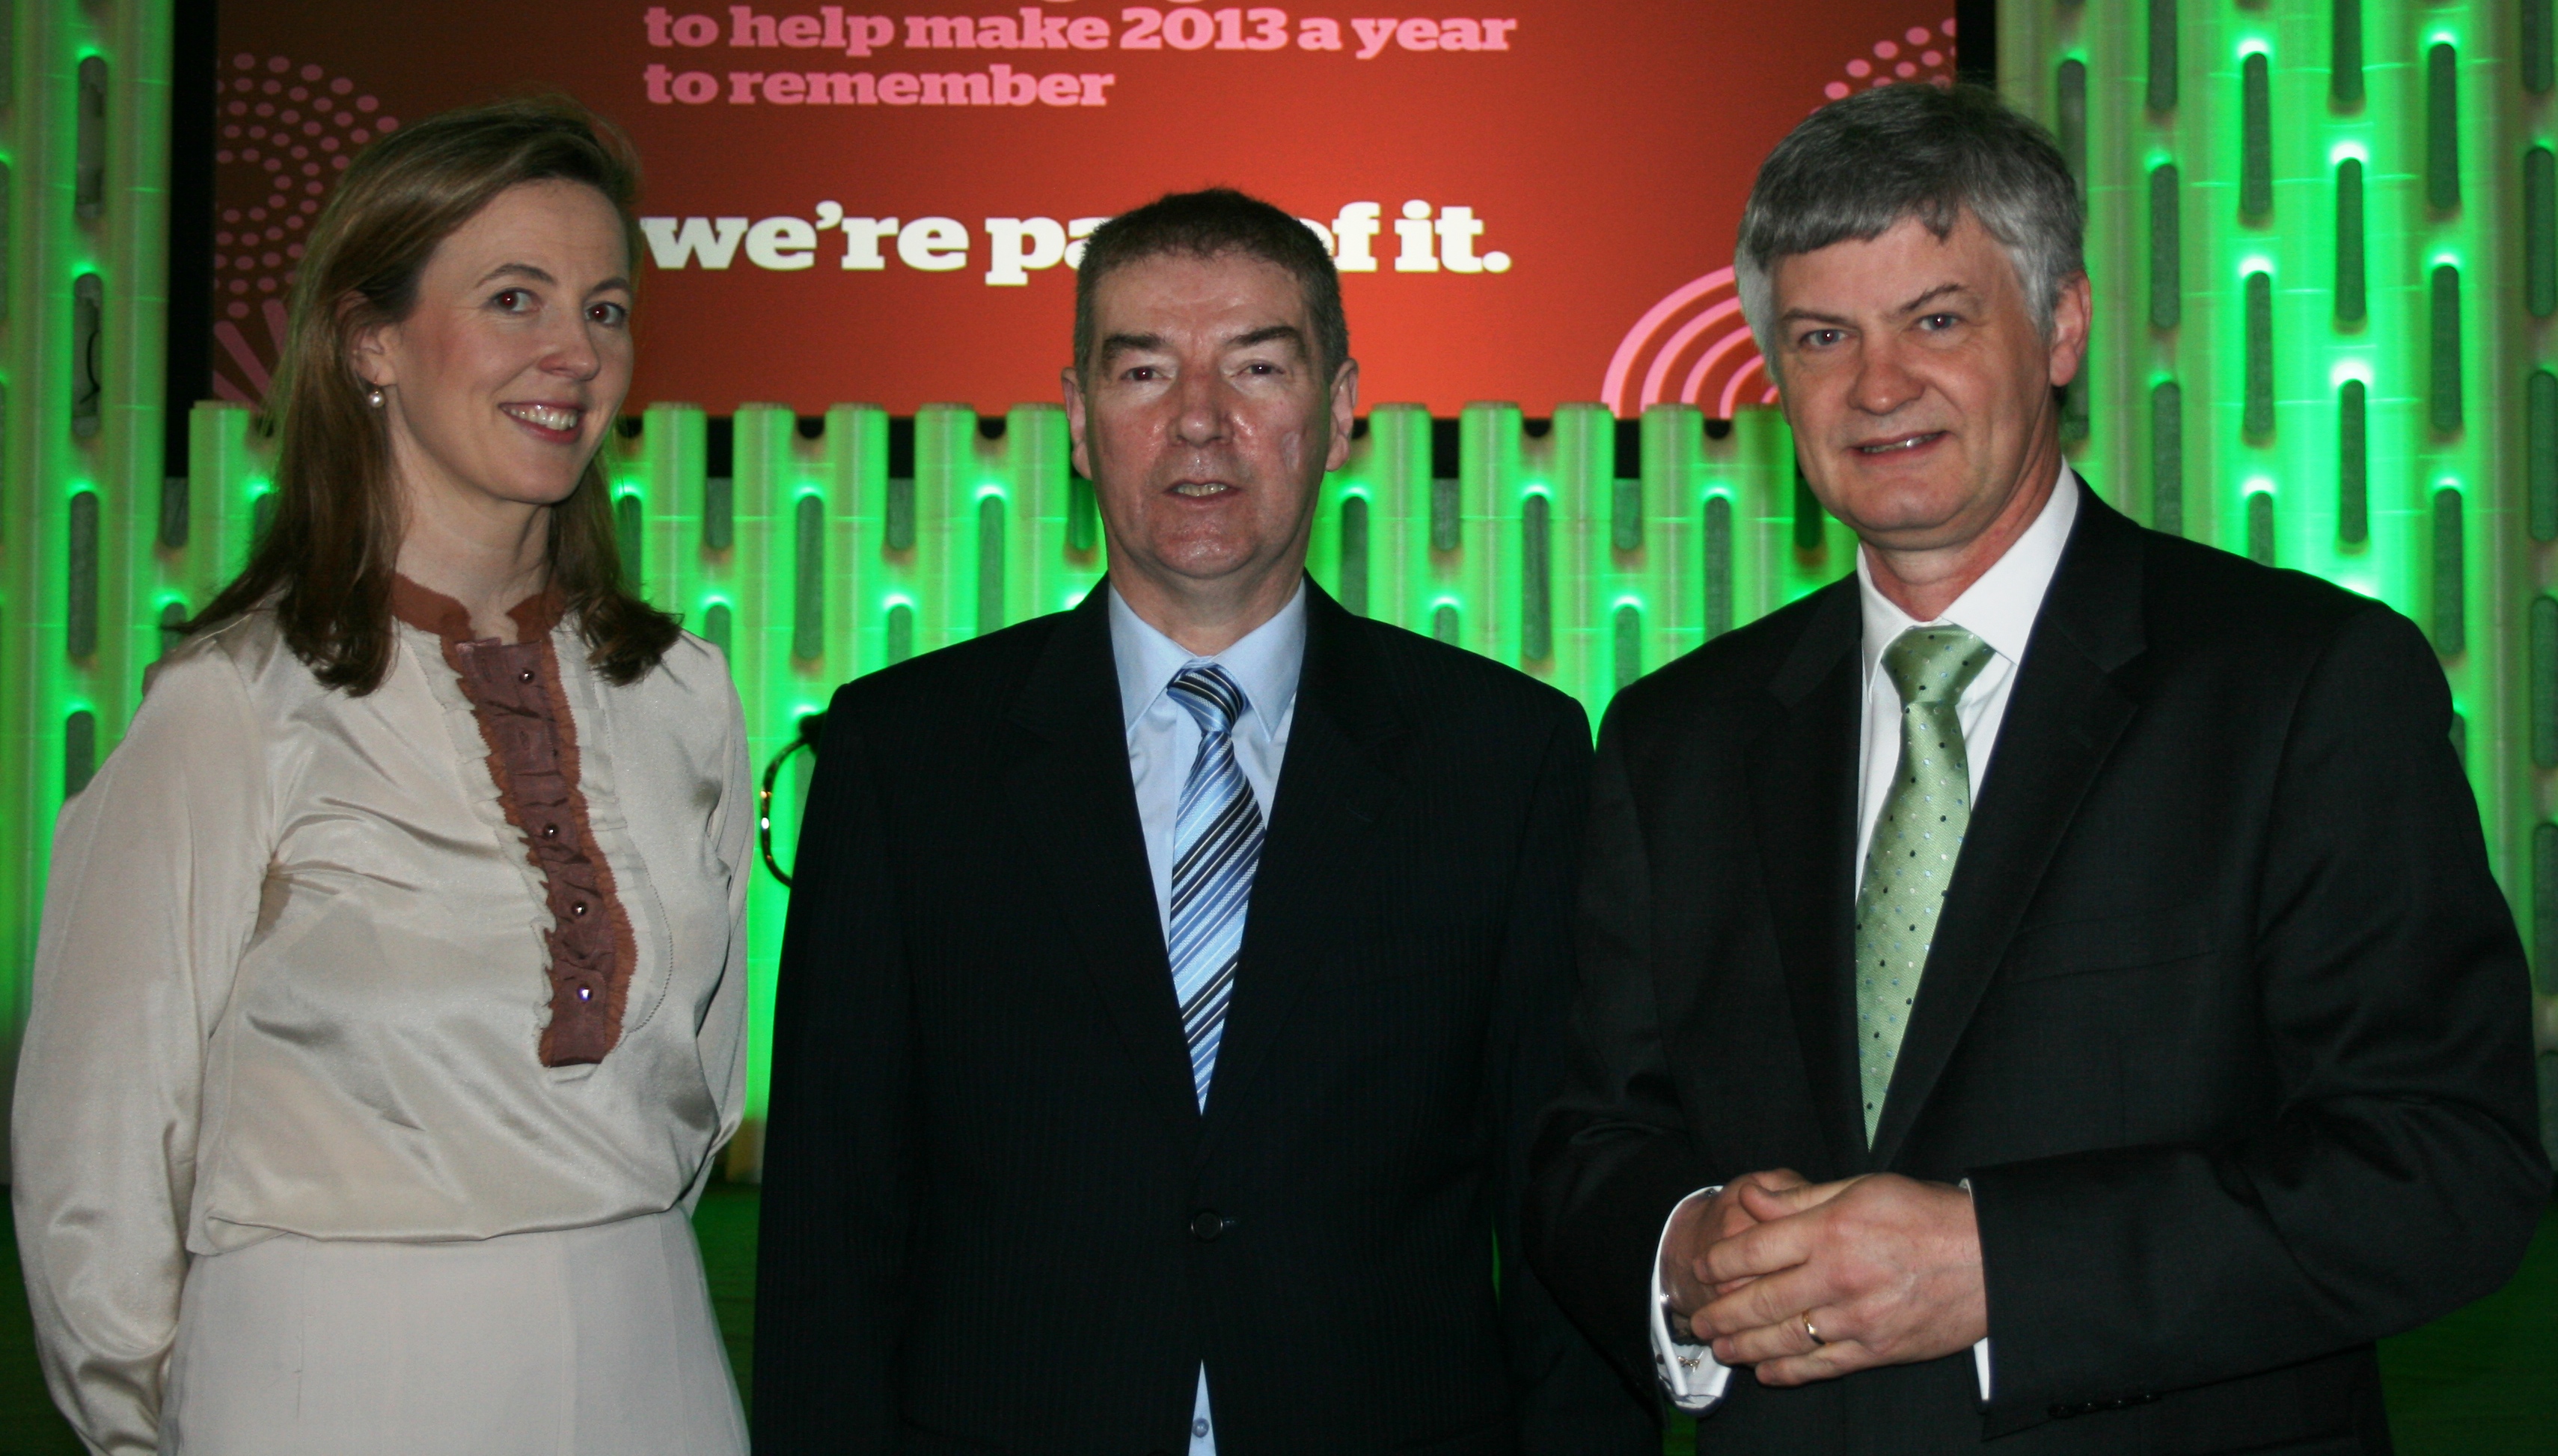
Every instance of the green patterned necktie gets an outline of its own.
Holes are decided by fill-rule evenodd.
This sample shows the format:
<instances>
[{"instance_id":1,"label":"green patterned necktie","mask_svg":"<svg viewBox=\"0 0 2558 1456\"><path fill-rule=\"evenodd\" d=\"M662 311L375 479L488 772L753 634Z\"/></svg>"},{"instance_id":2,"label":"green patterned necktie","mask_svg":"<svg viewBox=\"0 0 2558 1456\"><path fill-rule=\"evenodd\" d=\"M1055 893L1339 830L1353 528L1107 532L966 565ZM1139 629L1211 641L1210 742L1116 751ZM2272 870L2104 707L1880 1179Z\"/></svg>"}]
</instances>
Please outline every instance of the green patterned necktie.
<instances>
[{"instance_id":1,"label":"green patterned necktie","mask_svg":"<svg viewBox=\"0 0 2558 1456\"><path fill-rule=\"evenodd\" d=\"M1858 898L1855 955L1861 1086L1867 1138L1873 1138L1969 817L1970 779L1967 753L1956 709L1961 693L1994 656L1993 649L1962 627L1942 626L1907 630L1886 649L1881 661L1902 697L1900 762L1873 830Z\"/></svg>"}]
</instances>

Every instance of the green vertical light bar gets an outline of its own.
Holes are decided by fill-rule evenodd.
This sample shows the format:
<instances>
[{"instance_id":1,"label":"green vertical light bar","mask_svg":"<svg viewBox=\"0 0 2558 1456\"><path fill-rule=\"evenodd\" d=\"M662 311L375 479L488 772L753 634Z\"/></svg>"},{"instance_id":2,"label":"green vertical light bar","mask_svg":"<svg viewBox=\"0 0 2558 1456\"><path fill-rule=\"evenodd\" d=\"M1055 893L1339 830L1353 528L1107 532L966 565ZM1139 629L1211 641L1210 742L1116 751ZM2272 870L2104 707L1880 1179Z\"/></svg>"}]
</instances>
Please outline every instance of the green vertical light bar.
<instances>
[{"instance_id":1,"label":"green vertical light bar","mask_svg":"<svg viewBox=\"0 0 2558 1456\"><path fill-rule=\"evenodd\" d=\"M1310 576L1354 615L1376 616L1386 600L1375 595L1379 582L1381 520L1365 470L1366 440L1354 440L1351 453L1342 468L1327 473L1320 484L1310 534L1308 569ZM1100 564L1103 552L1096 545L1090 559Z\"/></svg>"},{"instance_id":2,"label":"green vertical light bar","mask_svg":"<svg viewBox=\"0 0 2558 1456\"><path fill-rule=\"evenodd\" d=\"M2212 231L2210 212L2221 200L2196 190L2183 150L2184 117L2192 107L2214 105L2210 68L2194 68L2195 33L2177 26L2174 46L2161 45L2159 6L2151 6L2150 37L2141 68L2151 103L2137 119L2125 116L2120 145L2140 148L2148 170L2148 328L2119 340L2116 386L2106 401L2110 433L2077 454L2076 462L2106 499L2163 530L2180 533L2186 529L2184 389L2178 378L2178 347L2189 328L2209 326L2209 316L2190 317L2187 300L2194 288L2195 237ZM2130 229L2110 169L2090 180L2090 281L2129 277L2106 269L2099 249ZM2107 57L2123 42L2117 37L2082 32L2079 39ZM2081 20L2101 31L2104 17Z\"/></svg>"},{"instance_id":3,"label":"green vertical light bar","mask_svg":"<svg viewBox=\"0 0 2558 1456\"><path fill-rule=\"evenodd\" d=\"M649 405L638 419L638 433L625 437L618 431L608 442L604 468L617 496L639 500L643 514L641 559L635 567L653 604L679 615L688 629L713 639L728 656L731 675L744 695L758 668L749 650L758 607L743 597L766 537L751 514L741 510L734 476L715 485L706 478L705 415L696 405L662 403ZM724 609L725 630L717 634L705 631L716 609Z\"/></svg>"},{"instance_id":4,"label":"green vertical light bar","mask_svg":"<svg viewBox=\"0 0 2558 1456\"><path fill-rule=\"evenodd\" d=\"M1430 417L1421 406L1379 404L1368 415L1362 462L1375 491L1375 504L1391 525L1395 565L1392 597L1384 596L1373 583L1370 600L1381 607L1371 615L1425 635L1453 634L1445 639L1472 645L1468 635L1479 612L1462 569L1465 541L1462 496L1432 479Z\"/></svg>"},{"instance_id":5,"label":"green vertical light bar","mask_svg":"<svg viewBox=\"0 0 2558 1456\"><path fill-rule=\"evenodd\" d=\"M2525 496L2526 533L2533 542L2546 543L2558 538L2558 377L2545 368L2534 368L2527 379L2525 389Z\"/></svg>"},{"instance_id":6,"label":"green vertical light bar","mask_svg":"<svg viewBox=\"0 0 2558 1456\"><path fill-rule=\"evenodd\" d=\"M2056 73L2056 131L2070 171L2084 193L2090 183L2089 152L2092 137L2100 132L2111 134L2116 128L2107 112L2109 98L2099 86L2091 95L2090 74L2082 60L2074 55L2061 61ZM2088 367L2067 383L2061 393L2061 434L2065 448L2087 440L2093 427L2093 395L2099 371ZM1810 519L1804 516L1803 545L1811 544Z\"/></svg>"},{"instance_id":7,"label":"green vertical light bar","mask_svg":"<svg viewBox=\"0 0 2558 1456\"><path fill-rule=\"evenodd\" d=\"M2174 379L2163 379L2153 386L2150 397L2149 480L2151 524L2160 531L2182 535L2185 529L2185 516L2183 389Z\"/></svg>"},{"instance_id":8,"label":"green vertical light bar","mask_svg":"<svg viewBox=\"0 0 2558 1456\"><path fill-rule=\"evenodd\" d=\"M1595 584L1590 607L1597 622L1607 623L1606 670L1590 681L1587 701L1595 722L1618 687L1618 609L1633 607L1631 652L1648 671L1701 644L1704 638L1702 584L1690 585L1704 568L1693 532L1714 469L1702 413L1694 406L1670 402L1646 408L1639 419L1639 465L1631 487L1639 506L1640 530L1618 531L1613 510L1606 524L1610 573Z\"/></svg>"},{"instance_id":9,"label":"green vertical light bar","mask_svg":"<svg viewBox=\"0 0 2558 1456\"><path fill-rule=\"evenodd\" d=\"M1365 433L1353 440L1350 458L1344 471L1331 478L1326 489L1338 492L1343 511L1353 495L1360 503L1368 580L1368 616L1425 633L1428 614L1418 572L1425 568L1427 545L1428 448L1426 436L1419 441L1417 457L1405 422L1388 420L1382 426L1372 413ZM1338 546L1331 559L1339 560Z\"/></svg>"},{"instance_id":10,"label":"green vertical light bar","mask_svg":"<svg viewBox=\"0 0 2558 1456\"><path fill-rule=\"evenodd\" d=\"M2242 432L2256 440L2270 439L2275 429L2275 394L2274 314L2271 272L2262 268L2249 270L2244 276L2244 389L2242 409Z\"/></svg>"},{"instance_id":11,"label":"green vertical light bar","mask_svg":"<svg viewBox=\"0 0 2558 1456\"><path fill-rule=\"evenodd\" d=\"M189 423L189 457L185 464L189 526L184 547L162 548L169 584L199 607L247 564L257 501L272 488L271 443L253 433L251 411L234 403L202 400L193 406Z\"/></svg>"},{"instance_id":12,"label":"green vertical light bar","mask_svg":"<svg viewBox=\"0 0 2558 1456\"><path fill-rule=\"evenodd\" d=\"M699 604L703 617L715 606L728 607L731 668L745 716L750 769L757 774L795 738L800 716L823 708L835 677L849 675L852 602L826 573L845 564L847 553L833 535L838 504L832 474L798 441L792 412L779 403L739 405L731 418L731 474L725 490L730 545L721 549L707 531L677 529L690 540L687 580L657 588L657 606L683 610L668 588ZM773 997L787 893L762 866L759 853L748 894L749 1057L746 1123L726 1156L731 1176L754 1177L760 1171ZM661 434L665 448L663 502L671 508L696 500L707 510L718 487L707 476L700 442L705 423L699 410L682 405L660 426L659 411L652 408L643 433ZM774 853L785 870L793 861L809 765L795 759L772 805L770 832Z\"/></svg>"},{"instance_id":13,"label":"green vertical light bar","mask_svg":"<svg viewBox=\"0 0 2558 1456\"><path fill-rule=\"evenodd\" d=\"M2181 324L2183 299L2181 171L2174 162L2164 162L2150 170L2149 287L2150 291L2149 323L2153 329L2172 330Z\"/></svg>"},{"instance_id":14,"label":"green vertical light bar","mask_svg":"<svg viewBox=\"0 0 2558 1456\"><path fill-rule=\"evenodd\" d=\"M1732 590L1736 625L1744 624L1817 589L1853 569L1854 537L1826 513L1816 514L1817 530L1803 537L1797 537L1796 467L1792 438L1781 413L1775 409L1749 409L1737 413L1726 436L1701 442L1708 492L1730 502L1734 523ZM1648 437L1645 470L1652 469Z\"/></svg>"},{"instance_id":15,"label":"green vertical light bar","mask_svg":"<svg viewBox=\"0 0 2558 1456\"><path fill-rule=\"evenodd\" d=\"M2369 540L2369 480L2366 417L2368 390L2361 380L2349 377L2339 388L2339 540L2348 546L2360 546Z\"/></svg>"},{"instance_id":16,"label":"green vertical light bar","mask_svg":"<svg viewBox=\"0 0 2558 1456\"><path fill-rule=\"evenodd\" d=\"M2149 0L2146 64L2147 103L2149 111L2162 113L2174 110L2179 98L2177 0Z\"/></svg>"},{"instance_id":17,"label":"green vertical light bar","mask_svg":"<svg viewBox=\"0 0 2558 1456\"><path fill-rule=\"evenodd\" d=\"M2531 824L2539 817L2528 751L2530 547L2527 486L2519 455L2526 358L2520 350L2528 327L2528 259L2513 244L2523 231L2523 69L2516 54L2518 6L2509 3L2406 8L2397 19L2411 88L2421 72L2422 96L2409 95L2409 130L2421 103L2423 190L2410 200L2404 268L2410 309L2407 334L2410 466L2398 485L2415 520L2431 526L2426 587L2433 609L2428 627L2443 660L2464 725L2467 766L2486 816L2491 858L2513 892L2527 882Z\"/></svg>"},{"instance_id":18,"label":"green vertical light bar","mask_svg":"<svg viewBox=\"0 0 2558 1456\"><path fill-rule=\"evenodd\" d=\"M109 7L21 3L0 11L12 73L0 85L0 179L10 191L0 217L0 753L7 804L0 814L0 1114L14 1072L54 823L66 789L112 750L137 699L141 669L158 655L161 616L194 565L185 546L161 555L169 67L172 11L168 0L125 0Z\"/></svg>"},{"instance_id":19,"label":"green vertical light bar","mask_svg":"<svg viewBox=\"0 0 2558 1456\"><path fill-rule=\"evenodd\" d=\"M2357 107L2363 100L2362 25L2360 0L2329 0L2331 13L2330 58L2332 99L2340 107Z\"/></svg>"},{"instance_id":20,"label":"green vertical light bar","mask_svg":"<svg viewBox=\"0 0 2558 1456\"><path fill-rule=\"evenodd\" d=\"M1525 469L1519 409L1503 402L1465 405L1459 419L1459 496L1462 511L1460 566L1470 594L1481 605L1468 622L1465 646L1546 680L1555 680L1554 629L1558 620L1553 604L1556 535L1549 483L1531 478Z\"/></svg>"},{"instance_id":21,"label":"green vertical light bar","mask_svg":"<svg viewBox=\"0 0 2558 1456\"><path fill-rule=\"evenodd\" d=\"M1624 579L1627 561L1643 561L1650 545L1660 539L1660 521L1644 519L1638 496L1631 557L1619 518L1626 484L1615 479L1613 419L1604 408L1585 404L1558 407L1542 439L1521 440L1520 465L1527 480L1544 483L1552 504L1553 622L1556 655L1550 681L1588 703L1603 677L1611 644L1601 642L1601 603L1610 583Z\"/></svg>"},{"instance_id":22,"label":"green vertical light bar","mask_svg":"<svg viewBox=\"0 0 2558 1456\"><path fill-rule=\"evenodd\" d=\"M893 606L904 599L889 582L891 553L886 548L886 514L889 498L889 420L883 408L867 404L836 404L824 414L820 447L829 484L830 555L842 565L829 589L843 605L854 673L874 670L898 659L891 652L889 620Z\"/></svg>"},{"instance_id":23,"label":"green vertical light bar","mask_svg":"<svg viewBox=\"0 0 2558 1456\"><path fill-rule=\"evenodd\" d=\"M2363 196L2364 166L2359 158L2347 155L2336 164L2336 218L2335 319L2341 325L2357 325L2365 319L2367 279Z\"/></svg>"},{"instance_id":24,"label":"green vertical light bar","mask_svg":"<svg viewBox=\"0 0 2558 1456\"><path fill-rule=\"evenodd\" d=\"M1615 505L1632 507L1594 517L1588 533L1605 548L1607 570L1589 583L1585 598L1594 633L1601 634L1584 696L1595 724L1632 667L1645 673L1700 646L1707 638L1708 545L1704 521L1716 470L1704 423L1696 413L1665 406L1643 417L1641 459L1634 477L1615 480ZM1615 475L1613 431L1599 426L1594 413L1592 450L1610 477ZM1728 506L1721 543L1726 601L1730 593L1731 532ZM1745 416L1767 416L1774 410L1752 407Z\"/></svg>"},{"instance_id":25,"label":"green vertical light bar","mask_svg":"<svg viewBox=\"0 0 2558 1456\"><path fill-rule=\"evenodd\" d=\"M1070 549L1069 538L1074 495L1068 462L1068 435L1065 410L1057 403L1017 404L1007 412L999 466L1011 507L1007 581L1007 620L1020 621L1072 606L1090 590L1102 573L1097 535L1092 549L1079 553Z\"/></svg>"},{"instance_id":26,"label":"green vertical light bar","mask_svg":"<svg viewBox=\"0 0 2558 1456\"><path fill-rule=\"evenodd\" d=\"M2461 171L2458 50L2449 40L2434 40L2426 49L2426 187L2428 207L2445 213L2459 208L2461 200Z\"/></svg>"},{"instance_id":27,"label":"green vertical light bar","mask_svg":"<svg viewBox=\"0 0 2558 1456\"><path fill-rule=\"evenodd\" d=\"M2254 220L2268 217L2272 209L2272 124L2270 67L2266 52L2254 49L2241 55L2242 115L2240 143L2240 174L2239 207L2242 215Z\"/></svg>"},{"instance_id":28,"label":"green vertical light bar","mask_svg":"<svg viewBox=\"0 0 2558 1456\"><path fill-rule=\"evenodd\" d=\"M891 477L884 468L876 487L879 526L875 546L865 545L874 567L883 633L882 663L902 661L926 648L924 626L929 590L925 577L928 563L920 516L920 485L911 461L907 477Z\"/></svg>"},{"instance_id":29,"label":"green vertical light bar","mask_svg":"<svg viewBox=\"0 0 2558 1456\"><path fill-rule=\"evenodd\" d=\"M913 561L911 576L916 596L915 651L919 654L970 639L975 635L977 574L975 490L977 479L975 412L966 405L934 404L922 407L914 419Z\"/></svg>"},{"instance_id":30,"label":"green vertical light bar","mask_svg":"<svg viewBox=\"0 0 2558 1456\"><path fill-rule=\"evenodd\" d=\"M2499 136L2486 149L2489 158L2520 156L2510 172L2491 161L2483 186L2509 196L2519 193L2525 255L2521 308L2495 307L2491 294L2483 321L2490 331L2510 330L2510 349L2488 345L2484 355L2498 371L2482 382L2491 402L2518 376L2521 408L2493 432L2495 442L2519 451L2522 459L2499 475L2520 478L2520 520L2494 529L2489 538L2519 556L2513 589L2490 603L2500 610L2518 596L2529 623L2520 694L2528 704L2531 751L2515 775L2526 784L2516 818L2531 824L2530 895L2513 897L2527 912L2526 943L2533 947L2541 1027L2558 1023L2558 826L2550 823L2558 772L2558 605L2550 597L2558 582L2558 337L2553 337L2553 312L2558 312L2558 165L2551 148L2558 140L2558 97L2553 97L2553 78L2558 76L2558 25L2553 25L2551 0L2521 0L2515 73L2510 83L2491 74L2479 77L2470 93L2488 87L2488 110L2499 114ZM2545 1143L2558 1150L2558 1048L2544 1041L2540 1060Z\"/></svg>"}]
</instances>

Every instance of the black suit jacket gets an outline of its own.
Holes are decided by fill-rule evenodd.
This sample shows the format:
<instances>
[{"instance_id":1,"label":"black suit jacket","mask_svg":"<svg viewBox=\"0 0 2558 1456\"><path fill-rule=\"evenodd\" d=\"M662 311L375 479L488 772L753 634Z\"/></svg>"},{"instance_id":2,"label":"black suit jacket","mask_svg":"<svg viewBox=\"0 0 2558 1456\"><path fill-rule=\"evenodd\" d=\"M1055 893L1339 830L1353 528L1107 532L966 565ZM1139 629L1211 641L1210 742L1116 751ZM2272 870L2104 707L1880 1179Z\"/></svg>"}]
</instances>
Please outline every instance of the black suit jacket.
<instances>
[{"instance_id":1,"label":"black suit jacket","mask_svg":"<svg viewBox=\"0 0 2558 1456\"><path fill-rule=\"evenodd\" d=\"M1995 1389L1983 1408L1968 1353L1780 1392L1736 1372L1725 1405L1699 1422L1700 1451L2043 1452L2386 1451L2372 1343L2496 1288L2515 1267L2550 1190L2537 1135L2524 963L2449 735L2452 703L2429 646L2397 613L2327 584L2143 529L2085 494L1996 738L1872 1149L1864 1137L1853 1036L1852 937L1861 616L1853 577L1713 643L1620 694L1603 730L1589 838L1575 1064L1535 1146L1529 1248L1557 1295L1634 1381L1652 1382L1644 1313L1658 1232L1681 1196L1752 1170L1790 1166L1819 1182L1876 1170L1973 1184L1986 1278Z\"/></svg>"},{"instance_id":2,"label":"black suit jacket","mask_svg":"<svg viewBox=\"0 0 2558 1456\"><path fill-rule=\"evenodd\" d=\"M1655 1421L1547 1299L1515 1249L1531 1118L1559 1086L1571 983L1570 917L1591 751L1586 715L1564 695L1477 656L1349 614L1310 584L1303 671L1211 1094L1197 1106L1129 771L1105 597L854 681L835 695L810 796L782 966L762 1229L754 1423L759 1453L928 1452L1145 1453L1186 1450L1198 1367L1208 1364L1219 1455L1657 1451Z\"/></svg>"}]
</instances>

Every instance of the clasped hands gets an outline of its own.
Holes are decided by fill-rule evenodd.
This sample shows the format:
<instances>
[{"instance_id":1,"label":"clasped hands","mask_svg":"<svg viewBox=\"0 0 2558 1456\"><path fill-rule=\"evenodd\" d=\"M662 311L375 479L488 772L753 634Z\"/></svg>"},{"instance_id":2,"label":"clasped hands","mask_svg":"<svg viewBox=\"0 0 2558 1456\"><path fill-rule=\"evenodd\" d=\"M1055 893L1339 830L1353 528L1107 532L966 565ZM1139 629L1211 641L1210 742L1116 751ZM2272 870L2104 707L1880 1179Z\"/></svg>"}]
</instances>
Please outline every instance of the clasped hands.
<instances>
[{"instance_id":1,"label":"clasped hands","mask_svg":"<svg viewBox=\"0 0 2558 1456\"><path fill-rule=\"evenodd\" d=\"M1662 1274L1675 1325L1680 1321L1727 1366L1752 1366L1762 1384L1789 1387L1882 1365L1917 1363L1963 1351L1988 1333L1978 1235L1970 1195L1960 1188L1885 1174L1814 1186L1790 1170L1771 1170L1737 1178L1710 1199L1685 1204L1675 1216L1662 1251Z\"/></svg>"}]
</instances>

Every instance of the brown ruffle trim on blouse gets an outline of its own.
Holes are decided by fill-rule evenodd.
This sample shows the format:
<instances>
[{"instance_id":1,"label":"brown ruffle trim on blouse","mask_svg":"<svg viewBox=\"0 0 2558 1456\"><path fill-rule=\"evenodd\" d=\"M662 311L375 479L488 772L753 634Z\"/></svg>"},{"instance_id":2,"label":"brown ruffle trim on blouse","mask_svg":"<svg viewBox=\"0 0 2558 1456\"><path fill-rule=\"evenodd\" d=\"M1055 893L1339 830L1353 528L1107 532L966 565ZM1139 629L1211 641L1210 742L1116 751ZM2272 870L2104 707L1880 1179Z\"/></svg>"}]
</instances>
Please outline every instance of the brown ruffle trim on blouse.
<instances>
[{"instance_id":1,"label":"brown ruffle trim on blouse","mask_svg":"<svg viewBox=\"0 0 2558 1456\"><path fill-rule=\"evenodd\" d=\"M609 865L592 832L580 781L576 724L568 709L550 634L564 610L558 592L546 591L509 610L523 641L513 644L472 638L468 610L454 600L395 575L391 608L400 621L439 637L445 660L456 672L489 750L487 760L506 820L524 835L529 860L542 875L555 926L547 935L550 1019L539 1040L539 1058L546 1067L599 1063L619 1041L637 944Z\"/></svg>"}]
</instances>

